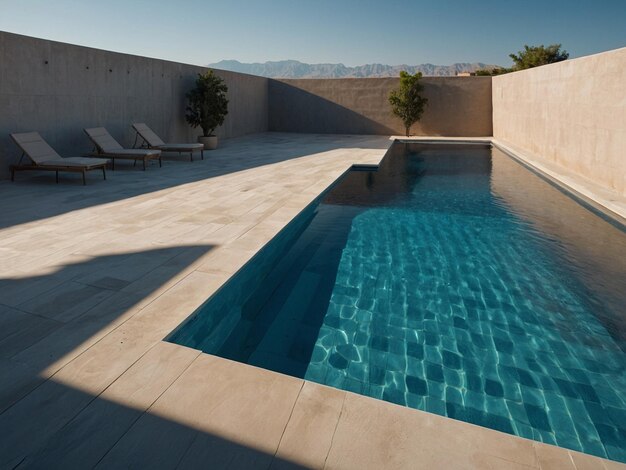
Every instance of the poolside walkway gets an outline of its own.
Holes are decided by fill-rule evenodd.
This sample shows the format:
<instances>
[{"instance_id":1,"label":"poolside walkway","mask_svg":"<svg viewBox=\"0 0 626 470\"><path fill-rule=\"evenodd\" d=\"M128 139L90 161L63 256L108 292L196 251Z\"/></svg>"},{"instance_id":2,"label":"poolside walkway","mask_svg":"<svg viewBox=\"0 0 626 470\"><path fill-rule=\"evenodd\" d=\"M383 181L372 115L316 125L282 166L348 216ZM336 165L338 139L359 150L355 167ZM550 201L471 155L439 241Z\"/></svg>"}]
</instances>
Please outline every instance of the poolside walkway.
<instances>
[{"instance_id":1,"label":"poolside walkway","mask_svg":"<svg viewBox=\"0 0 626 470\"><path fill-rule=\"evenodd\" d=\"M84 188L76 175L63 175L57 186L52 174L17 174L17 182L0 181L0 446L0 468L177 468L347 468L364 469L401 468L505 468L612 469L626 466L248 366L161 341L209 297L287 223L353 164L377 165L392 142L386 137L279 134L268 133L229 140L202 161L167 161L144 172L129 165L110 173L107 182L92 174Z\"/></svg>"}]
</instances>

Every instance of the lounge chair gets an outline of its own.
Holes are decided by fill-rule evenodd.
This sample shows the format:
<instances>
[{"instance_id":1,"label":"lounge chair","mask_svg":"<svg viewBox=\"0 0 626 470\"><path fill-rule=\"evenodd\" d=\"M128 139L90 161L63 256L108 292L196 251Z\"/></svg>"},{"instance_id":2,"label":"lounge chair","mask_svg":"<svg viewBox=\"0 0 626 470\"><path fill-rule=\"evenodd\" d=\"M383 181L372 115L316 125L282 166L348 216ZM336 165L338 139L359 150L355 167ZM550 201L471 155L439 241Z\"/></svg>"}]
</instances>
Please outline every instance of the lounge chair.
<instances>
[{"instance_id":1,"label":"lounge chair","mask_svg":"<svg viewBox=\"0 0 626 470\"><path fill-rule=\"evenodd\" d=\"M135 145L137 142L137 137L141 137L144 146L151 149L158 149L165 152L178 152L179 155L189 152L191 161L193 161L193 152L199 150L201 153L201 158L203 159L204 144L198 143L164 143L145 123L133 123L132 126L137 134L135 141Z\"/></svg>"},{"instance_id":2,"label":"lounge chair","mask_svg":"<svg viewBox=\"0 0 626 470\"><path fill-rule=\"evenodd\" d=\"M140 159L143 163L143 169L145 170L147 161L153 159L158 159L160 167L162 166L161 155L161 150L143 149L124 149L108 132L104 127L90 128L83 129L95 146L95 152L89 155L91 157L103 156L112 160L112 169L114 169L114 163L116 159L123 159L134 160L135 164Z\"/></svg>"},{"instance_id":3,"label":"lounge chair","mask_svg":"<svg viewBox=\"0 0 626 470\"><path fill-rule=\"evenodd\" d=\"M97 159L93 158L75 157L63 158L36 132L30 132L26 133L16 133L10 134L10 137L23 152L17 165L10 165L11 175L11 180L14 181L16 171L33 170L56 171L56 181L58 184L59 178L59 171L76 172L82 173L83 184L86 184L86 178L85 173L90 170L101 169L105 180L106 180L106 166L109 160L100 158ZM21 164L22 160L26 156L31 160L32 164Z\"/></svg>"}]
</instances>

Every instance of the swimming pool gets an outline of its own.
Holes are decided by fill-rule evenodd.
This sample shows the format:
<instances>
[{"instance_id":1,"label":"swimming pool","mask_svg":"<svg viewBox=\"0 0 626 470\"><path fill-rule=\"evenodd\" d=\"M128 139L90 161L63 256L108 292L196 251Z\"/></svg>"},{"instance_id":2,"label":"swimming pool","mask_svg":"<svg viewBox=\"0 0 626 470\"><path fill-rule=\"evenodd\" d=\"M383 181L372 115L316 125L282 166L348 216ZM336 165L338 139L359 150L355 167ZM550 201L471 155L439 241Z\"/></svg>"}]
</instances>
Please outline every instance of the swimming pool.
<instances>
[{"instance_id":1,"label":"swimming pool","mask_svg":"<svg viewBox=\"0 0 626 470\"><path fill-rule=\"evenodd\" d=\"M396 143L377 171L352 171L291 223L168 339L212 354L403 405L626 463L626 312L626 234L621 226L591 211L501 151L486 145L457 145Z\"/></svg>"}]
</instances>

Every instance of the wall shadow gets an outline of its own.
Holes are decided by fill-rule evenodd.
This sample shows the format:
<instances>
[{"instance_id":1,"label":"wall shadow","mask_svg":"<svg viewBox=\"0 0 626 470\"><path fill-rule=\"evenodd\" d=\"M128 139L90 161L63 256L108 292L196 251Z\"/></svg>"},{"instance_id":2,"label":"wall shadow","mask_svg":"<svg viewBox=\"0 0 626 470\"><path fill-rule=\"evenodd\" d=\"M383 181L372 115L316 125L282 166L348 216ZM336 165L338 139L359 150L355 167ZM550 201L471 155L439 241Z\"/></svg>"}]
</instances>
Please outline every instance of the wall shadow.
<instances>
[{"instance_id":1,"label":"wall shadow","mask_svg":"<svg viewBox=\"0 0 626 470\"><path fill-rule=\"evenodd\" d=\"M54 364L64 364L70 360L72 352L75 348L95 343L99 338L98 333L117 326L138 312L137 305L199 258L213 249L213 245L191 245L96 257L84 262L64 265L60 269L45 275L22 278L0 278L0 383L0 412L9 408L43 382L42 372Z\"/></svg>"},{"instance_id":2,"label":"wall shadow","mask_svg":"<svg viewBox=\"0 0 626 470\"><path fill-rule=\"evenodd\" d=\"M284 82L271 79L269 83L270 96L269 109L269 129L272 131L333 134L364 134L387 135L398 134L398 129L393 129L383 124L320 96Z\"/></svg>"},{"instance_id":3,"label":"wall shadow","mask_svg":"<svg viewBox=\"0 0 626 470\"><path fill-rule=\"evenodd\" d=\"M0 229L50 217L85 208L100 205L170 188L286 161L314 154L342 148L363 148L363 139L355 136L331 136L311 135L294 137L287 134L268 133L236 138L223 141L219 149L205 152L205 160L183 161L164 161L161 169L155 162L145 172L129 163L116 164L116 171L107 171L107 180L103 182L101 174L88 174L87 186L83 187L79 175L62 174L60 184L55 184L54 174L50 172L24 172L16 176L16 182L2 181L0 185L4 197L0 200ZM369 141L366 148L386 148L389 144L385 139L378 142Z\"/></svg>"},{"instance_id":4,"label":"wall shadow","mask_svg":"<svg viewBox=\"0 0 626 470\"><path fill-rule=\"evenodd\" d=\"M415 135L457 137L478 137L491 136L493 132L492 115L492 90L490 77L440 77L427 77L423 79L424 91L424 96L429 100L422 119L412 127Z\"/></svg>"},{"instance_id":5,"label":"wall shadow","mask_svg":"<svg viewBox=\"0 0 626 470\"><path fill-rule=\"evenodd\" d=\"M389 93L398 86L399 78L362 78L358 79L286 79L269 81L269 129L273 131L395 135L404 135L405 131L402 121L393 115L388 100ZM412 126L411 134L429 136L490 136L493 132L492 117L491 77L423 77L423 96L429 100L422 118Z\"/></svg>"}]
</instances>

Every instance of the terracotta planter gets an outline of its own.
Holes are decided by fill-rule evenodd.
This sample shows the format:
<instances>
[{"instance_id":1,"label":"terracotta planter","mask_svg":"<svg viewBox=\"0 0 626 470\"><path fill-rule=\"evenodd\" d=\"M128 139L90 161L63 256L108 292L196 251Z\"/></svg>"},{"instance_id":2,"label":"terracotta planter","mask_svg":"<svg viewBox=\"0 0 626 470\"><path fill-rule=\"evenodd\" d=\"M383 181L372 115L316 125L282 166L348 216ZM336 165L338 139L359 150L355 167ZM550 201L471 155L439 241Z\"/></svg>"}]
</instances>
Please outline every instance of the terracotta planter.
<instances>
[{"instance_id":1,"label":"terracotta planter","mask_svg":"<svg viewBox=\"0 0 626 470\"><path fill-rule=\"evenodd\" d=\"M217 148L218 144L218 140L217 136L207 136L209 137L202 136L198 136L198 142L204 144L204 148L207 150L212 150Z\"/></svg>"}]
</instances>

